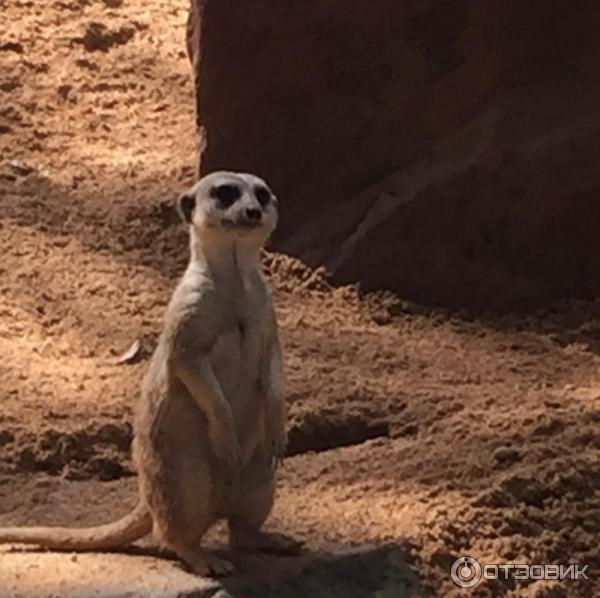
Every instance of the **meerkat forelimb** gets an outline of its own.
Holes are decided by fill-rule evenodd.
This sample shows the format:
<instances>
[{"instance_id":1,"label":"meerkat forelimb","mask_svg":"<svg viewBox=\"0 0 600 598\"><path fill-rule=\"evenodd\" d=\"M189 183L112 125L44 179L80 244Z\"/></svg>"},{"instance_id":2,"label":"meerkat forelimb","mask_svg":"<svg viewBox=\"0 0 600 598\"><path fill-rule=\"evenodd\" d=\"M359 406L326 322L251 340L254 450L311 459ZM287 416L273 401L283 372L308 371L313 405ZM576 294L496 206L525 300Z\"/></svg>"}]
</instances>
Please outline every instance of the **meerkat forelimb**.
<instances>
[{"instance_id":1,"label":"meerkat forelimb","mask_svg":"<svg viewBox=\"0 0 600 598\"><path fill-rule=\"evenodd\" d=\"M199 408L203 410L207 421L207 429L213 451L219 457L225 459L229 467L238 467L241 456L241 450L235 430L235 426L231 409L224 396L206 355L193 355L188 352L184 352L180 357L175 359L175 372Z\"/></svg>"}]
</instances>

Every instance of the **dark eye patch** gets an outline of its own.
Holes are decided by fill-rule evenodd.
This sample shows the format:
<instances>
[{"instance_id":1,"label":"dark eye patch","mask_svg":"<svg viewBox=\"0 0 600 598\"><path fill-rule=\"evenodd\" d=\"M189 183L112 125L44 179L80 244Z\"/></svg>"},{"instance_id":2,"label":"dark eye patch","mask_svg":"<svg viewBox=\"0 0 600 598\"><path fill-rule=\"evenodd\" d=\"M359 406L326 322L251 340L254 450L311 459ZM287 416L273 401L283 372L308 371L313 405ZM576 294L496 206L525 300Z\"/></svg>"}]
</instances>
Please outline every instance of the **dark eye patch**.
<instances>
[{"instance_id":1,"label":"dark eye patch","mask_svg":"<svg viewBox=\"0 0 600 598\"><path fill-rule=\"evenodd\" d=\"M272 198L271 193L266 187L258 185L254 189L254 193L256 198L263 208L266 206Z\"/></svg>"},{"instance_id":2,"label":"dark eye patch","mask_svg":"<svg viewBox=\"0 0 600 598\"><path fill-rule=\"evenodd\" d=\"M241 190L236 184L222 184L211 188L210 192L210 196L219 202L220 207L226 208L232 205L235 201L241 197Z\"/></svg>"}]
</instances>

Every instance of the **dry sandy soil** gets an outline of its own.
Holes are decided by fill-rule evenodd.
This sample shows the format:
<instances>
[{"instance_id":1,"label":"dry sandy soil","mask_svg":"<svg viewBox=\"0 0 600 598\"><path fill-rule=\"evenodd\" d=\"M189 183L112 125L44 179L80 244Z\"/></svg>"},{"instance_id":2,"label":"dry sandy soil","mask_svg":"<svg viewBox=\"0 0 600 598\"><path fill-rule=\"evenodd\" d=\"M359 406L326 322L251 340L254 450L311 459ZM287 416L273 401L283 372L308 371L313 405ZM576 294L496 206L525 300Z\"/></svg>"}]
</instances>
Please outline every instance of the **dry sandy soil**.
<instances>
[{"instance_id":1,"label":"dry sandy soil","mask_svg":"<svg viewBox=\"0 0 600 598\"><path fill-rule=\"evenodd\" d=\"M285 256L270 254L264 260L274 286L285 349L291 411L290 454L282 473L279 498L270 526L305 538L307 552L300 558L248 558L240 563L240 574L224 584L234 596L344 596L461 595L449 577L450 565L458 555L470 555L486 563L588 563L591 581L485 581L476 586L475 595L548 597L600 595L600 302L567 302L530 317L481 318L420 308L391 295L359 296L354 288L331 288L324 276ZM50 1L0 0L0 402L0 524L65 523L80 525L110 520L135 502L135 482L129 458L131 408L159 330L163 308L187 258L186 236L171 207L177 192L193 181L196 150L191 80L184 44L186 0L74 0ZM104 595L140 595L144 592L127 577L129 570L147 571L169 587L163 561L144 555L127 555L127 566L113 564L114 555L78 556L0 552L0 596L69 595L48 570L92 580L79 596L94 595L94 585L107 569L123 583ZM117 364L117 359L137 337L142 347L135 363Z\"/></svg>"}]
</instances>

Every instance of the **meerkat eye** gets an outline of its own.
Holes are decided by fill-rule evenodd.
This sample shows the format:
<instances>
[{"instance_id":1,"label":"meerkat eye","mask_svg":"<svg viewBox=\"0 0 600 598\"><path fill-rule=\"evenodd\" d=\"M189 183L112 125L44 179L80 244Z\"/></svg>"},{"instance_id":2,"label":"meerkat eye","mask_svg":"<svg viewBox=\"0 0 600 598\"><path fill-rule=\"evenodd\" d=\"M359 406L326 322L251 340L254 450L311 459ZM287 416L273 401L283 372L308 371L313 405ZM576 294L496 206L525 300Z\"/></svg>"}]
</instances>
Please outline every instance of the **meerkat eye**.
<instances>
[{"instance_id":1,"label":"meerkat eye","mask_svg":"<svg viewBox=\"0 0 600 598\"><path fill-rule=\"evenodd\" d=\"M211 188L210 193L211 197L218 200L220 207L226 208L232 205L235 201L241 197L241 190L236 184L223 184Z\"/></svg>"},{"instance_id":2,"label":"meerkat eye","mask_svg":"<svg viewBox=\"0 0 600 598\"><path fill-rule=\"evenodd\" d=\"M254 189L254 193L256 198L263 208L268 204L271 199L271 192L266 187L262 186L256 186Z\"/></svg>"}]
</instances>

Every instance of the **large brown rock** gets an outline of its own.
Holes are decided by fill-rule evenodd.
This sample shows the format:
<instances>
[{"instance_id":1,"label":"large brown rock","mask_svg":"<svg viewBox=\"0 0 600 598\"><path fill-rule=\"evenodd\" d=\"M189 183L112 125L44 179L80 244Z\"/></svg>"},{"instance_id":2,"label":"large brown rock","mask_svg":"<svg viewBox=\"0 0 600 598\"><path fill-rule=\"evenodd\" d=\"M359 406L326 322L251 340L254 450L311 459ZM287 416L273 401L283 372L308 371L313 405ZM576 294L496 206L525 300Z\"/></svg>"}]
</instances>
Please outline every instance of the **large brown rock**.
<instances>
[{"instance_id":1,"label":"large brown rock","mask_svg":"<svg viewBox=\"0 0 600 598\"><path fill-rule=\"evenodd\" d=\"M199 122L205 128L208 145L202 157L202 171L225 168L256 171L269 180L280 196L283 220L273 245L313 264L325 264L340 283L359 281L364 289L388 288L418 302L483 309L531 308L565 295L592 295L600 291L600 166L600 35L600 4L592 0L566 3L562 0L425 0L362 2L343 0L193 0L189 45L194 62Z\"/></svg>"}]
</instances>

